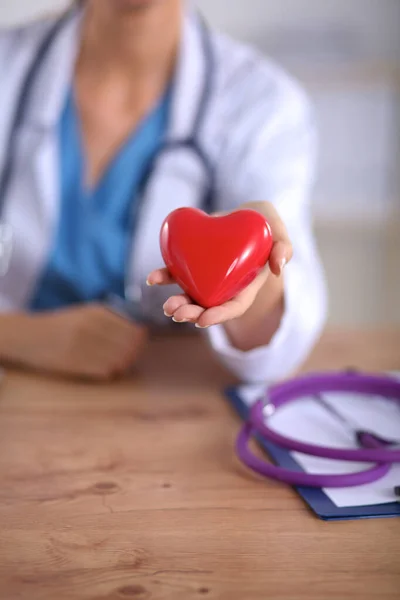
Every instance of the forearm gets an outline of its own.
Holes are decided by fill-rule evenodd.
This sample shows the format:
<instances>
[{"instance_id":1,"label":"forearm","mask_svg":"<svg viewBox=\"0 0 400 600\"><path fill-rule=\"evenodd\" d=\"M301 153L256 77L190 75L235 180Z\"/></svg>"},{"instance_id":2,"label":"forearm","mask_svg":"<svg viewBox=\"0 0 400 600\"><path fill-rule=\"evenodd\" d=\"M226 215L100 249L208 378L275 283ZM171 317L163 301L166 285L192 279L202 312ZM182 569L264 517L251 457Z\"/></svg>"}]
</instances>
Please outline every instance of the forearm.
<instances>
[{"instance_id":1,"label":"forearm","mask_svg":"<svg viewBox=\"0 0 400 600\"><path fill-rule=\"evenodd\" d=\"M13 362L18 361L24 346L29 336L31 320L29 316L23 313L7 313L5 314L0 314L0 361L3 363Z\"/></svg>"},{"instance_id":2,"label":"forearm","mask_svg":"<svg viewBox=\"0 0 400 600\"><path fill-rule=\"evenodd\" d=\"M270 273L269 274L266 281L258 293L254 302L244 315L225 324L225 329L231 344L236 348L242 351L248 351L255 348L268 345L279 327L284 313L284 295L283 276L277 277Z\"/></svg>"}]
</instances>

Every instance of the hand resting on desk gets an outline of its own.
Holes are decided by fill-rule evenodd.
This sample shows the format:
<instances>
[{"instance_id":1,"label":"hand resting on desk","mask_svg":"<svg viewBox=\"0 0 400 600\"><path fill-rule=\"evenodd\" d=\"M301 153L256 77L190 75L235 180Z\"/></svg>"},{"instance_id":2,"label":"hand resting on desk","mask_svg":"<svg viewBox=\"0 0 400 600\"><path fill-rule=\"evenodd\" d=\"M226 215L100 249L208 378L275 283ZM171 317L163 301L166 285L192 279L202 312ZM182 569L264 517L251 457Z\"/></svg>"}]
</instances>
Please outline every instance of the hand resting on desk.
<instances>
[{"instance_id":1,"label":"hand resting on desk","mask_svg":"<svg viewBox=\"0 0 400 600\"><path fill-rule=\"evenodd\" d=\"M62 310L37 314L20 314L0 315L0 359L2 363L14 364L41 371L57 373L63 375L95 380L108 380L124 374L134 363L147 338L147 332L145 328L133 324L99 304L91 304Z\"/></svg>"}]
</instances>

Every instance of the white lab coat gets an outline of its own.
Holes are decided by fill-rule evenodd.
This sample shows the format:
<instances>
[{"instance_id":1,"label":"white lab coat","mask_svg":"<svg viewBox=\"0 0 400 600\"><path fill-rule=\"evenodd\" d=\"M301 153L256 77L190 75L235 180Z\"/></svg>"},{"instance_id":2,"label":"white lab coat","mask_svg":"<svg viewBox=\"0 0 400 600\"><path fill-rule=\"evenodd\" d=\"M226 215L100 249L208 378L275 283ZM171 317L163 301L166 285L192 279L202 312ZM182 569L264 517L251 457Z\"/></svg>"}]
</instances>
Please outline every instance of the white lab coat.
<instances>
[{"instance_id":1,"label":"white lab coat","mask_svg":"<svg viewBox=\"0 0 400 600\"><path fill-rule=\"evenodd\" d=\"M245 201L268 200L275 204L288 228L294 246L294 258L285 271L285 312L279 329L268 346L243 353L231 346L222 326L211 327L206 334L218 358L242 380L250 382L273 381L289 375L306 357L320 333L326 314L326 296L324 279L312 234L309 202L315 167L316 143L313 118L307 98L299 86L281 70L251 49L218 34L211 33L217 72L201 138L203 147L216 167L217 196L215 210L229 211ZM58 35L36 81L23 126L18 133L17 155L13 167L13 176L1 219L12 226L14 233L14 249L8 274L0 279L0 311L13 311L27 307L37 281L47 262L56 230L59 211L60 188L57 124L72 74L79 41L81 17L79 12L71 16ZM180 206L199 206L206 176L198 160L183 149L163 157L147 190L131 253L128 290L132 298L140 299L148 317L159 323L167 322L161 307L171 292L171 288L148 288L145 284L147 273L163 265L158 243L160 226L168 213ZM6 142L12 116L24 77L40 43L54 21L48 20L17 29L3 31L0 35L0 169L4 163ZM201 44L199 22L193 14L188 14L185 20L168 136L173 139L185 137L191 132L201 93L207 80L207 65Z\"/></svg>"}]
</instances>

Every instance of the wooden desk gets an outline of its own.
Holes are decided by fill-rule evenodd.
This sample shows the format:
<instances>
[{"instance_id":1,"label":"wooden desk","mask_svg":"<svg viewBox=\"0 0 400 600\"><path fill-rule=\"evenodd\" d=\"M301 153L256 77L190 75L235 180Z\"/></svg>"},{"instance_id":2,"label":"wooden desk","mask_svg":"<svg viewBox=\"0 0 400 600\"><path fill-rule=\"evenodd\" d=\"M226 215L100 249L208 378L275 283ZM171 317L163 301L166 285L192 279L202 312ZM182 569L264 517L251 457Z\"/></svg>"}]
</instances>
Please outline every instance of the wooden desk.
<instances>
[{"instance_id":1,"label":"wooden desk","mask_svg":"<svg viewBox=\"0 0 400 600\"><path fill-rule=\"evenodd\" d=\"M144 356L138 377L108 387L73 384L10 372L0 391L0 599L5 600L122 600L126 599L187 600L206 598L222 600L295 600L400 599L400 520L376 520L327 524L314 517L294 491L285 486L260 480L243 470L233 455L232 444L240 422L226 404L220 390L231 378L213 363L202 341L191 338L154 340L149 349L153 359ZM354 365L369 369L400 369L400 332L384 334L327 334L306 368L340 367ZM200 354L195 368L194 349Z\"/></svg>"}]
</instances>

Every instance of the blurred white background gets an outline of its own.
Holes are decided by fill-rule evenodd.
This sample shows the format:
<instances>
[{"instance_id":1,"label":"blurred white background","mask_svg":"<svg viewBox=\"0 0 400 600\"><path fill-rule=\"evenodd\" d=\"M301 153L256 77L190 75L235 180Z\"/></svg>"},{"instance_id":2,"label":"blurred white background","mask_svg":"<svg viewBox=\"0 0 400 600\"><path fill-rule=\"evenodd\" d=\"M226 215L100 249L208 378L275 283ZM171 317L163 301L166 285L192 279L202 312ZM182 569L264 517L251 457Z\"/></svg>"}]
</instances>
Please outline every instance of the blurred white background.
<instances>
[{"instance_id":1,"label":"blurred white background","mask_svg":"<svg viewBox=\"0 0 400 600\"><path fill-rule=\"evenodd\" d=\"M397 262L400 257L400 178L398 174L400 162L400 0L197 0L197 4L209 21L239 39L251 43L282 64L301 80L314 101L320 132L320 164L314 198L316 231L327 274L331 298L330 320L332 324L358 326L400 323L400 269ZM62 0L14 0L0 5L0 23L7 24L22 22L48 11L54 11L69 3Z\"/></svg>"}]
</instances>

